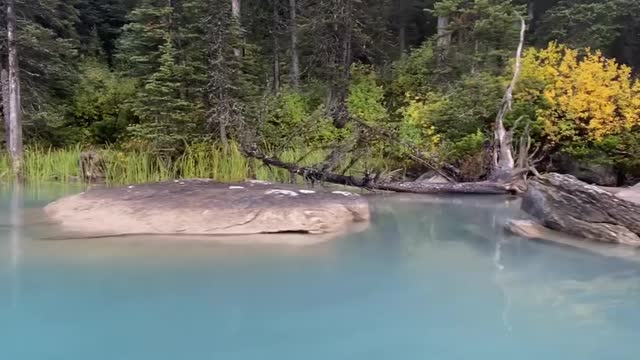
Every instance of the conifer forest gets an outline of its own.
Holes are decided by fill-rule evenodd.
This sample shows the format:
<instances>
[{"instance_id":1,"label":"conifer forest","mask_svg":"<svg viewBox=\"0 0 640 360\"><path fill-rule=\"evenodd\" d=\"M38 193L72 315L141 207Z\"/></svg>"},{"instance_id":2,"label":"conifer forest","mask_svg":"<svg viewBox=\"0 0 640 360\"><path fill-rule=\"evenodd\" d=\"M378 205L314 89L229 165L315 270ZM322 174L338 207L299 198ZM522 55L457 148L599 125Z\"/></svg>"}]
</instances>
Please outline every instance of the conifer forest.
<instances>
[{"instance_id":1,"label":"conifer forest","mask_svg":"<svg viewBox=\"0 0 640 360\"><path fill-rule=\"evenodd\" d=\"M287 181L302 168L333 176L350 176L373 181L413 179L431 170L458 182L484 181L499 167L565 171L572 166L591 170L602 185L636 183L640 175L640 0L90 0L3 0L0 21L0 66L4 143L0 168L3 177L19 174L29 180L66 180L78 174L78 155L85 150L99 151L105 159L111 183L139 182L181 177L204 177L226 180L257 178Z\"/></svg>"}]
</instances>

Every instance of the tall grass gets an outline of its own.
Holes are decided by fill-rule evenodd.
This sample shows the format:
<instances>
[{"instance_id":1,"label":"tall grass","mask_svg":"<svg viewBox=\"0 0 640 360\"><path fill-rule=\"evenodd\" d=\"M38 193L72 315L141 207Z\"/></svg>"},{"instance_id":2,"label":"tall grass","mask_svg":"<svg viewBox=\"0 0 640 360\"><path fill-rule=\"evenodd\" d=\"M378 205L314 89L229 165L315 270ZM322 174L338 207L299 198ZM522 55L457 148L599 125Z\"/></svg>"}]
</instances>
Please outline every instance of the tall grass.
<instances>
[{"instance_id":1,"label":"tall grass","mask_svg":"<svg viewBox=\"0 0 640 360\"><path fill-rule=\"evenodd\" d=\"M107 183L118 185L160 181L181 178L207 178L225 182L241 181L254 176L258 179L277 182L291 182L291 176L286 170L263 165L257 161L245 158L237 145L231 144L226 150L217 143L206 142L189 145L182 155L176 159L169 161L151 152L125 151L114 148L108 148L98 151L103 155L107 169ZM79 160L83 147L77 146L60 149L33 146L25 148L25 177L27 181L36 183L49 182L67 182L78 180L80 175ZM289 149L279 155L281 160L307 166L323 162L328 152L323 150ZM373 157L358 162L345 174L360 175L366 166L375 163L378 169L385 164L381 157ZM10 161L7 154L3 153L0 156L0 178L11 179ZM350 159L346 158L343 163L349 163Z\"/></svg>"}]
</instances>

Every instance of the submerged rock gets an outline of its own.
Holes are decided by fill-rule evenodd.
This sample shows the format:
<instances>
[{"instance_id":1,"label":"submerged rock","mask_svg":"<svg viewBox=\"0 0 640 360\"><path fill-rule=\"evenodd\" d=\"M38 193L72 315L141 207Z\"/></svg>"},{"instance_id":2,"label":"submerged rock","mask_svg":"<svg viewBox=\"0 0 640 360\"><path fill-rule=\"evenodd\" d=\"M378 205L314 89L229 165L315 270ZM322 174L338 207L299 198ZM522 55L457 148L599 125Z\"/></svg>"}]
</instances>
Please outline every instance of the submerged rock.
<instances>
[{"instance_id":1,"label":"submerged rock","mask_svg":"<svg viewBox=\"0 0 640 360\"><path fill-rule=\"evenodd\" d=\"M527 191L523 198L522 209L548 228L591 240L609 243L640 246L640 205L623 199L611 193L580 181L573 176L550 173L529 182Z\"/></svg>"},{"instance_id":2,"label":"submerged rock","mask_svg":"<svg viewBox=\"0 0 640 360\"><path fill-rule=\"evenodd\" d=\"M370 214L367 200L357 194L341 191L320 191L304 189L292 186L256 181L228 184L207 180L185 180L111 188L101 188L63 198L45 206L45 212L50 219L58 223L67 231L96 236L148 234L223 235L279 233L298 233L321 234L340 232L354 222L368 222Z\"/></svg>"}]
</instances>

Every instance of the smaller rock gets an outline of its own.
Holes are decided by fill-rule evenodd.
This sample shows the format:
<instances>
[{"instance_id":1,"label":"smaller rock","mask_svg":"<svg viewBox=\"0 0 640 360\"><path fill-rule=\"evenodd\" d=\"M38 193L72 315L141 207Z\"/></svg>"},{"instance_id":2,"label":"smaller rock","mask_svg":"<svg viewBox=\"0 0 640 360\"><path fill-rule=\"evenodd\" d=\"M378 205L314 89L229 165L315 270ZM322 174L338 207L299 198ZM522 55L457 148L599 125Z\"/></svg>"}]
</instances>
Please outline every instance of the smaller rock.
<instances>
[{"instance_id":1,"label":"smaller rock","mask_svg":"<svg viewBox=\"0 0 640 360\"><path fill-rule=\"evenodd\" d=\"M422 175L417 179L415 180L416 182L427 183L450 183L450 181L440 174L434 171L429 171Z\"/></svg>"},{"instance_id":2,"label":"smaller rock","mask_svg":"<svg viewBox=\"0 0 640 360\"><path fill-rule=\"evenodd\" d=\"M616 197L632 202L638 204L640 204L640 183L634 186L620 191L615 194Z\"/></svg>"},{"instance_id":3,"label":"smaller rock","mask_svg":"<svg viewBox=\"0 0 640 360\"><path fill-rule=\"evenodd\" d=\"M539 224L532 221L522 220L511 220L506 224L506 229L513 234L527 238L538 239L548 239L550 234L549 233L551 230Z\"/></svg>"},{"instance_id":4,"label":"smaller rock","mask_svg":"<svg viewBox=\"0 0 640 360\"><path fill-rule=\"evenodd\" d=\"M637 252L635 248L623 245L607 244L593 241L589 241L547 228L534 221L524 220L511 220L505 226L505 230L515 235L532 240L541 240L574 247L600 254L606 256L611 256L629 258L637 261Z\"/></svg>"}]
</instances>

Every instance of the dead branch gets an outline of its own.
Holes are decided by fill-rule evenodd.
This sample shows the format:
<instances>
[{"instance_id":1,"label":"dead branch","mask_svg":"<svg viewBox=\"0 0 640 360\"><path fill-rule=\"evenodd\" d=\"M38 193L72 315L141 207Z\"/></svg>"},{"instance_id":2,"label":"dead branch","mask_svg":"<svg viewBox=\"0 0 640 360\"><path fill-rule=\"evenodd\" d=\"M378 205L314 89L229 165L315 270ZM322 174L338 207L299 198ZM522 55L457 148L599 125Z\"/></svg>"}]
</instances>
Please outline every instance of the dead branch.
<instances>
[{"instance_id":1,"label":"dead branch","mask_svg":"<svg viewBox=\"0 0 640 360\"><path fill-rule=\"evenodd\" d=\"M525 19L518 14L521 24L519 44L517 49L514 67L514 73L510 84L507 88L503 97L500 108L496 117L494 137L495 142L493 156L493 163L494 167L493 172L502 172L511 171L515 165L513 157L511 145L512 139L512 132L508 132L504 125L504 120L507 114L511 111L513 98L513 92L519 77L521 69L521 61L524 44L526 25Z\"/></svg>"},{"instance_id":2,"label":"dead branch","mask_svg":"<svg viewBox=\"0 0 640 360\"><path fill-rule=\"evenodd\" d=\"M361 178L351 176L341 175L323 171L316 168L300 166L282 161L276 158L272 158L265 156L254 149L243 149L246 156L260 160L267 166L273 166L285 169L291 173L301 176L306 180L312 182L327 182L342 185L358 187L373 190L377 190L424 194L439 194L450 193L473 194L509 194L515 192L514 188L507 184L491 182L465 183L433 183L411 182L379 182L377 175L372 176L368 174Z\"/></svg>"},{"instance_id":3,"label":"dead branch","mask_svg":"<svg viewBox=\"0 0 640 360\"><path fill-rule=\"evenodd\" d=\"M450 164L446 164L442 167L447 169L453 176L442 171L440 166L438 166L429 160L417 155L420 152L416 148L406 143L401 144L408 147L412 153L408 154L411 158L437 173L446 179L450 181L455 182L457 179L453 178L458 176L460 171ZM372 131L378 135L380 135L388 139L395 138L392 134L383 129L373 127L361 120L356 118L352 118L351 120L356 123Z\"/></svg>"}]
</instances>

